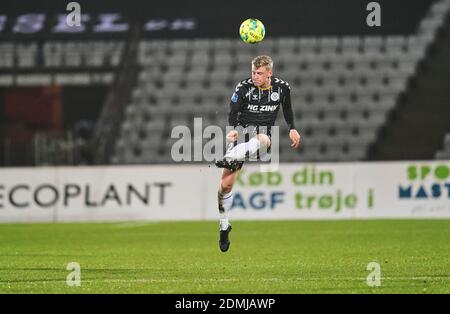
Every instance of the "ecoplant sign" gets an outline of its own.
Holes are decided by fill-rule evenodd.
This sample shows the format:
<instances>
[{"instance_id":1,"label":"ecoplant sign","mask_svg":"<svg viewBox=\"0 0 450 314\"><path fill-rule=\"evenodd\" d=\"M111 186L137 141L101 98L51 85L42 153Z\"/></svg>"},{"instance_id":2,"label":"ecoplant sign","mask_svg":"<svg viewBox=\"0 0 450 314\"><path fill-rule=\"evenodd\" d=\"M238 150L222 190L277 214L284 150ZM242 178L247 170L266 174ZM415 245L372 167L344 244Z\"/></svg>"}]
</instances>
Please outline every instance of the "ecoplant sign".
<instances>
[{"instance_id":1,"label":"ecoplant sign","mask_svg":"<svg viewBox=\"0 0 450 314\"><path fill-rule=\"evenodd\" d=\"M191 198L189 204L197 211L188 211L178 201L189 199L191 195L200 195L202 186L190 184L189 177L197 175L198 171L193 168L183 169L183 176L178 176L179 171L172 167L58 167L48 168L23 168L1 169L0 174L0 221L65 221L118 220L142 219L151 220L184 219L201 219L201 202L199 198Z\"/></svg>"}]
</instances>

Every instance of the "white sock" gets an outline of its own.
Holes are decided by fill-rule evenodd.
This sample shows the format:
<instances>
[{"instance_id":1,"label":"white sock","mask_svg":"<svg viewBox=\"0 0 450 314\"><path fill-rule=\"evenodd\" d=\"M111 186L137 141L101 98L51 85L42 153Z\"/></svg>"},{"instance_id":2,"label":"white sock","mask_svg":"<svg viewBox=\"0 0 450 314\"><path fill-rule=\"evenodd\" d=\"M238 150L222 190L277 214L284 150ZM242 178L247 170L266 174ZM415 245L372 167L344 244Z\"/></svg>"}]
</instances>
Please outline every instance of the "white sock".
<instances>
[{"instance_id":1,"label":"white sock","mask_svg":"<svg viewBox=\"0 0 450 314\"><path fill-rule=\"evenodd\" d=\"M218 200L220 216L220 228L221 230L225 230L228 228L229 224L229 218L228 213L232 205L233 199L233 194L231 190L229 193L224 193L218 192Z\"/></svg>"},{"instance_id":2,"label":"white sock","mask_svg":"<svg viewBox=\"0 0 450 314\"><path fill-rule=\"evenodd\" d=\"M244 161L247 154L248 153L250 158L251 157L256 157L257 152L260 148L261 145L259 141L256 137L254 137L247 142L236 145L232 150L225 155L225 158L228 158L232 160Z\"/></svg>"}]
</instances>

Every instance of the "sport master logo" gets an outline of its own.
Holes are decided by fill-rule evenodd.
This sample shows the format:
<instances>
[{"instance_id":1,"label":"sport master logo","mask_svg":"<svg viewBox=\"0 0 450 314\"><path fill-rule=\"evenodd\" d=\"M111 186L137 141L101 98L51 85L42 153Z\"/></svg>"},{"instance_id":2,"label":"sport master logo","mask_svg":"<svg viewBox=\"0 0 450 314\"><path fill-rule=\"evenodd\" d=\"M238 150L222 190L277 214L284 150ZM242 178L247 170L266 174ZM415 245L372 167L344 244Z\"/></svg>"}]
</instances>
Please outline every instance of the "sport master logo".
<instances>
[{"instance_id":1,"label":"sport master logo","mask_svg":"<svg viewBox=\"0 0 450 314\"><path fill-rule=\"evenodd\" d=\"M411 165L406 168L406 178L409 182L406 184L400 184L398 187L398 196L400 200L408 200L449 199L450 201L450 164L429 164Z\"/></svg>"}]
</instances>

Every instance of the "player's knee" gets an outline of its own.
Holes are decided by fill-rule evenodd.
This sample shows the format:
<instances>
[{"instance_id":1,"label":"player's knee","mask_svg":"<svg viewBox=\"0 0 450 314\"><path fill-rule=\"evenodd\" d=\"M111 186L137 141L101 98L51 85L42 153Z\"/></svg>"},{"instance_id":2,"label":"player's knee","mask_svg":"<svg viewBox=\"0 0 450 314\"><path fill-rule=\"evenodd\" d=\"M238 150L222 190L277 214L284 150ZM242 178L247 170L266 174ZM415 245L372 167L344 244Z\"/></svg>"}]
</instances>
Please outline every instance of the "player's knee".
<instances>
[{"instance_id":1,"label":"player's knee","mask_svg":"<svg viewBox=\"0 0 450 314\"><path fill-rule=\"evenodd\" d=\"M228 193L232 190L233 186L233 185L231 182L227 182L221 181L221 192L224 193Z\"/></svg>"},{"instance_id":2,"label":"player's knee","mask_svg":"<svg viewBox=\"0 0 450 314\"><path fill-rule=\"evenodd\" d=\"M257 137L260 142L261 145L267 147L271 146L270 145L270 140L268 136L264 134L258 134Z\"/></svg>"}]
</instances>

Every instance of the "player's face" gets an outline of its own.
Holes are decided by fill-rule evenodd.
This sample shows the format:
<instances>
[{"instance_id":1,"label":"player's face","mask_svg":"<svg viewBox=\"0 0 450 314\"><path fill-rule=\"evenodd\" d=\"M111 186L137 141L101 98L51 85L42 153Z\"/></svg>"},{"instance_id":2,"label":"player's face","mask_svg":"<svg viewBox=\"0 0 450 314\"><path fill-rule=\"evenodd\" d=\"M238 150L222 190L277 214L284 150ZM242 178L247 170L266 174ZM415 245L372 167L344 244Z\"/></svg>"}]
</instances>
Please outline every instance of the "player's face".
<instances>
[{"instance_id":1,"label":"player's face","mask_svg":"<svg viewBox=\"0 0 450 314\"><path fill-rule=\"evenodd\" d=\"M252 80L254 85L260 87L268 87L268 86L270 82L269 80L272 75L272 71L268 69L264 66L257 68L253 65L252 66Z\"/></svg>"}]
</instances>

